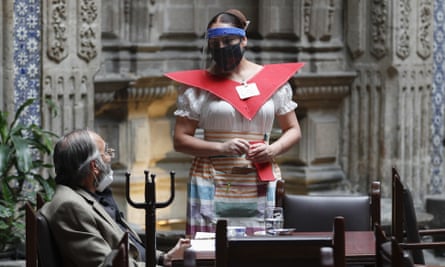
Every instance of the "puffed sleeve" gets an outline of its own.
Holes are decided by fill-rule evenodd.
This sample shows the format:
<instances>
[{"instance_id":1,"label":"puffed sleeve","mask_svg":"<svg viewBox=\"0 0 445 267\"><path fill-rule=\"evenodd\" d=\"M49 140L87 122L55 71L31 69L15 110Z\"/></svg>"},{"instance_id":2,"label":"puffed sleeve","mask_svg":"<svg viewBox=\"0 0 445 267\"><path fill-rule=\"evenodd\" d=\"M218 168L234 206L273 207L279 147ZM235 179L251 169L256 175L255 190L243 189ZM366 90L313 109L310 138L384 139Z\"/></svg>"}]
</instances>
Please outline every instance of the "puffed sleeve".
<instances>
[{"instance_id":1,"label":"puffed sleeve","mask_svg":"<svg viewBox=\"0 0 445 267\"><path fill-rule=\"evenodd\" d=\"M175 116L180 116L195 120L199 120L200 118L201 108L206 98L206 94L201 90L194 88L183 88L179 90L179 95L177 99L177 108L174 113Z\"/></svg>"},{"instance_id":2,"label":"puffed sleeve","mask_svg":"<svg viewBox=\"0 0 445 267\"><path fill-rule=\"evenodd\" d=\"M298 104L292 100L292 88L289 83L285 83L281 88L277 90L273 97L273 101L275 106L275 114L280 115L282 115L291 111L297 108Z\"/></svg>"}]
</instances>

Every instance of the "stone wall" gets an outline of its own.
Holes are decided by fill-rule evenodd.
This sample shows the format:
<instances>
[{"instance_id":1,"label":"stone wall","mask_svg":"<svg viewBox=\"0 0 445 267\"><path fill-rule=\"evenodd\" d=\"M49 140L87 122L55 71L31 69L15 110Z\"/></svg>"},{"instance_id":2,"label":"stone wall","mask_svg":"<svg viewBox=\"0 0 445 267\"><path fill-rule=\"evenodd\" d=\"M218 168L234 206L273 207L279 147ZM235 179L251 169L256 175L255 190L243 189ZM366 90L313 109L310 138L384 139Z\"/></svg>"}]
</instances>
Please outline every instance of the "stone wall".
<instances>
[{"instance_id":1,"label":"stone wall","mask_svg":"<svg viewBox=\"0 0 445 267\"><path fill-rule=\"evenodd\" d=\"M360 0L248 0L242 1L220 0L153 0L149 1L127 0L42 1L38 8L21 9L26 0L0 1L1 54L0 79L0 103L5 110L12 110L28 92L41 93L41 103L35 107L30 118L42 118L42 126L61 134L74 128L93 127L118 151L113 166L117 174L114 190L121 196L121 204L134 222L141 223L143 214L126 207L123 197L123 173L128 170L132 172L132 188L134 195L140 199L143 189L143 171L147 169L157 174L160 198L167 197L169 170L176 170L178 192L173 206L159 211L158 218L171 222L185 217L185 189L191 157L173 151L172 134L177 85L162 76L165 72L203 67L203 37L207 22L215 13L230 8L241 9L251 21L247 32L249 36L247 57L261 64L295 61L306 61L306 67L291 80L299 107L296 111L302 127L303 138L299 144L279 159L289 192L310 193L339 188L354 192L367 193L372 180L382 180L384 197L389 197L391 166L397 166L405 183L414 189L417 203L422 203L426 194L443 192L443 182L437 169L444 169L441 150L434 150L434 176L431 175L431 124L435 125L434 148L441 146L443 103L432 96L433 65L433 8L440 9L443 1L423 0L418 1ZM38 69L39 80L19 71L18 48L26 49L25 41L20 43L20 25L33 15L39 18L38 28L29 30L40 40L42 70ZM435 77L436 97L442 92L441 80ZM20 90L17 85L20 79L30 82L26 90ZM59 116L51 116L53 110L47 99L55 103ZM439 52L435 59L443 58ZM433 103L437 110L432 114ZM276 130L272 138L280 133Z\"/></svg>"},{"instance_id":2,"label":"stone wall","mask_svg":"<svg viewBox=\"0 0 445 267\"><path fill-rule=\"evenodd\" d=\"M351 65L358 73L351 87L351 93L345 102L343 115L344 129L341 154L343 159L343 165L353 183L362 188L372 180L378 179L383 181L383 190L387 197L390 190L390 172L391 166L397 167L408 188L416 188L415 198L417 203L421 202L428 191L430 183L431 158L430 160L431 121L432 41L433 6L431 1L419 1L415 3L408 1L356 1L347 7L347 35L355 38L348 39L347 47L350 52ZM360 24L354 22L363 16L367 17L365 31L359 31Z\"/></svg>"},{"instance_id":3,"label":"stone wall","mask_svg":"<svg viewBox=\"0 0 445 267\"><path fill-rule=\"evenodd\" d=\"M35 62L35 58L31 57L36 54L30 52L20 66L18 55L21 52L26 51L26 47L20 47L18 43L25 44L27 39L28 41L27 30L19 38L17 30L20 24L24 28L24 23L23 18L28 14L14 14L14 5L13 1L2 1L0 4L0 27L2 30L0 34L0 54L1 58L0 75L1 80L0 85L0 103L3 111L9 112L11 117L17 106L27 98L24 94L25 89L32 92L36 92L37 86L30 84L31 79L26 75L27 66ZM26 88L18 88L17 83L16 82L21 79L26 86ZM17 70L23 70L23 66L26 72L18 72ZM14 18L17 17L17 23L14 23ZM37 32L38 32L38 29L33 29ZM20 16L23 20L19 20ZM32 113L28 113L31 117Z\"/></svg>"}]
</instances>

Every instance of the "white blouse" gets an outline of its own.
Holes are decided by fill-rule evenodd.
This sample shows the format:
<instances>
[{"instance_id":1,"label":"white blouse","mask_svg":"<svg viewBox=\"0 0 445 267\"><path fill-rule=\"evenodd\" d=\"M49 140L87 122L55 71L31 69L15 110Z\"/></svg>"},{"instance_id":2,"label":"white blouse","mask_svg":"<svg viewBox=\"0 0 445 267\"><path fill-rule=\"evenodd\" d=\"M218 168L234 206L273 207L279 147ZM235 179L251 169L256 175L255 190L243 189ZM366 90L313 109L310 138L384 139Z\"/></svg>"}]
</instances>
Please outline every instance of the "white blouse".
<instances>
[{"instance_id":1,"label":"white blouse","mask_svg":"<svg viewBox=\"0 0 445 267\"><path fill-rule=\"evenodd\" d=\"M298 105L292 99L292 88L288 82L279 89L272 96L258 111L251 121L240 114L232 105L209 92L204 90L193 88L186 88L181 90L177 100L177 109L174 113L175 116L182 116L190 119L199 121L198 127L207 130L213 130L226 131L229 129L235 132L248 132L269 133L272 129L275 115L282 115L295 109Z\"/></svg>"}]
</instances>

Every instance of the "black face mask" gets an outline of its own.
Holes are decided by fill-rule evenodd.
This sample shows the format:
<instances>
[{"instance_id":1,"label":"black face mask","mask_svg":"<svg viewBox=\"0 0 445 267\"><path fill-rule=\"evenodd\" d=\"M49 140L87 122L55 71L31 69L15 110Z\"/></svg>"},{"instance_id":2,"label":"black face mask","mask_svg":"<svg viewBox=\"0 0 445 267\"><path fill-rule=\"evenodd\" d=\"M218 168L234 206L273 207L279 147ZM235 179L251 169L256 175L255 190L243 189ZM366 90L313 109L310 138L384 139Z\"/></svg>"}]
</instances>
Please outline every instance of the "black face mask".
<instances>
[{"instance_id":1,"label":"black face mask","mask_svg":"<svg viewBox=\"0 0 445 267\"><path fill-rule=\"evenodd\" d=\"M242 50L241 49L240 44L235 44L237 45L230 45L223 47L214 48L210 49L211 54L213 59L218 67L224 72L230 71L236 68L240 62L243 56L244 51Z\"/></svg>"}]
</instances>

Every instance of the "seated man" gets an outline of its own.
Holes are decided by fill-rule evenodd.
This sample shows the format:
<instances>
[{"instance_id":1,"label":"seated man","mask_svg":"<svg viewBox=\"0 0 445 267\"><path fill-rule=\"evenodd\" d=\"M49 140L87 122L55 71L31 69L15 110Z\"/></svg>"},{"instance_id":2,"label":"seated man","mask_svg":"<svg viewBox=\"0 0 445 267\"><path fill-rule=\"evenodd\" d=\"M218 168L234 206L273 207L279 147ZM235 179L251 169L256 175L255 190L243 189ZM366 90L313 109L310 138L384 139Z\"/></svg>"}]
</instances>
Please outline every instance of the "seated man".
<instances>
[{"instance_id":1,"label":"seated man","mask_svg":"<svg viewBox=\"0 0 445 267\"><path fill-rule=\"evenodd\" d=\"M130 241L130 266L144 266L145 249L143 243L120 214L108 187L113 179L110 165L111 157L110 150L106 148L106 143L100 136L93 132L86 130L76 130L62 137L56 144L53 157L56 175L56 190L52 200L41 208L41 213L47 218L56 243L60 250L63 266L79 266L86 267L103 265L108 255L116 248L125 231L129 231ZM185 248L190 246L189 239L180 239L175 247L167 253L157 252L157 261L159 265L170 266L173 254L182 253ZM107 204L107 209L102 205L102 201Z\"/></svg>"}]
</instances>

